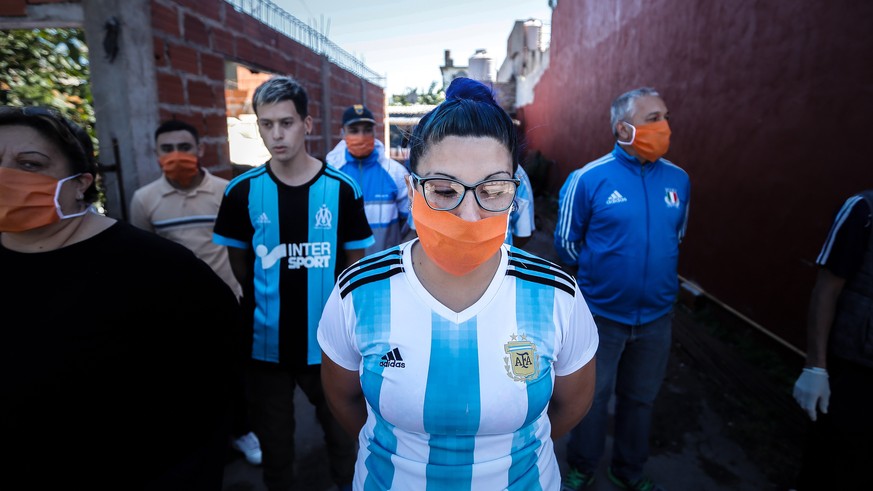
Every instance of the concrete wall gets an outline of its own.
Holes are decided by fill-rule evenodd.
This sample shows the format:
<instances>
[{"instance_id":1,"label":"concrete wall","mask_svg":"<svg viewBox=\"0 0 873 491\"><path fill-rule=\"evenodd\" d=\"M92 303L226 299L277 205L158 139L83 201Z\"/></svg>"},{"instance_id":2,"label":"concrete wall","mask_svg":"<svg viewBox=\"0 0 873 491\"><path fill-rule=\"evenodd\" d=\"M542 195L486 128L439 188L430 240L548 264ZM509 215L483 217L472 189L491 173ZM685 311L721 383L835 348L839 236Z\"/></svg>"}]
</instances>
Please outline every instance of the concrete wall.
<instances>
[{"instance_id":1,"label":"concrete wall","mask_svg":"<svg viewBox=\"0 0 873 491\"><path fill-rule=\"evenodd\" d=\"M756 0L624 0L561 0L553 13L550 64L536 88L533 103L518 110L531 148L558 162L547 184L555 195L569 172L608 152L612 146L608 108L613 98L626 90L649 84L661 91L671 113L672 143L667 157L688 171L693 184L688 235L680 250L680 274L699 285L711 296L796 348L805 349L805 314L815 274L814 262L836 210L851 193L873 186L873 175L862 151L871 110L873 1L861 0Z\"/></svg>"}]
</instances>

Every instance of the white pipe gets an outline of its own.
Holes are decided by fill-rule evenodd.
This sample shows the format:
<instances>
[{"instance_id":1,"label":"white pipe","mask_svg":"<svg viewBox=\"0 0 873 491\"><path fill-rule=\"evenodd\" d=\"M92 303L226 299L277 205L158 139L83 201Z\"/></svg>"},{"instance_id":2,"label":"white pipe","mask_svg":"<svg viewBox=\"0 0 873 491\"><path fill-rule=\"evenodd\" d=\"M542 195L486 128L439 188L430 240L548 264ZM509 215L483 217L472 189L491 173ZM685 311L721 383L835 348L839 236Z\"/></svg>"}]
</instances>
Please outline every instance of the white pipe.
<instances>
[{"instance_id":1,"label":"white pipe","mask_svg":"<svg viewBox=\"0 0 873 491\"><path fill-rule=\"evenodd\" d=\"M698 291L721 307L750 325L788 349L805 358L806 354L801 350L792 345L786 341L731 307L722 302L713 296L707 293L698 285L678 275L680 280L687 285L690 289Z\"/></svg>"}]
</instances>

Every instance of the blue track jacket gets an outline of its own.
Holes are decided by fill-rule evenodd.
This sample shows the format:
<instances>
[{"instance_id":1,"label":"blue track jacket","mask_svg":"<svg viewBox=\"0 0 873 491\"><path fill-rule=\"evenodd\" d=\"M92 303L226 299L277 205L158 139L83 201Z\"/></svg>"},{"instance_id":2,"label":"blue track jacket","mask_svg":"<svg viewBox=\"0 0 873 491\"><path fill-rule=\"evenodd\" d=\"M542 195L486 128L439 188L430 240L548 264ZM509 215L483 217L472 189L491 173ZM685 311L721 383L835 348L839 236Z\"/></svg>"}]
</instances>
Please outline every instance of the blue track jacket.
<instances>
[{"instance_id":1,"label":"blue track jacket","mask_svg":"<svg viewBox=\"0 0 873 491\"><path fill-rule=\"evenodd\" d=\"M345 141L341 140L338 144L326 157L326 161L351 177L359 184L362 189L367 219L377 242L365 250L365 256L398 245L408 230L409 203L405 179L408 173L404 166L386 155L384 146L379 139L375 141L374 151L363 159L357 159L348 152Z\"/></svg>"},{"instance_id":2,"label":"blue track jacket","mask_svg":"<svg viewBox=\"0 0 873 491\"><path fill-rule=\"evenodd\" d=\"M559 194L559 214L554 237L556 252L566 264L578 266L577 274L578 284L593 313L630 326L648 323L668 313L675 301L678 288L677 268L679 245L685 233L689 208L690 182L686 172L665 159L643 165L616 144L612 152L570 173Z\"/></svg>"}]
</instances>

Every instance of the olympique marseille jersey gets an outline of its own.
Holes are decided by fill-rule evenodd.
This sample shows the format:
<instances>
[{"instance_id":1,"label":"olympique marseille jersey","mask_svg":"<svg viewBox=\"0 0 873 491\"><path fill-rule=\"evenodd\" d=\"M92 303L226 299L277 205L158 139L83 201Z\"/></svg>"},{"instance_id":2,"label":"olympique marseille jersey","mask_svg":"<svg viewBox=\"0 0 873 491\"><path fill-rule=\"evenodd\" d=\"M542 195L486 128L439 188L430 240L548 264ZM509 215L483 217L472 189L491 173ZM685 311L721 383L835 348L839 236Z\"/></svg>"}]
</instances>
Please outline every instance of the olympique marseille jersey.
<instances>
[{"instance_id":1,"label":"olympique marseille jersey","mask_svg":"<svg viewBox=\"0 0 873 491\"><path fill-rule=\"evenodd\" d=\"M243 283L244 298L242 304L246 319L251 327L251 357L255 360L277 364L296 370L321 363L321 354L315 334L325 301L334 285L338 274L346 266L345 251L351 249L364 249L374 242L366 217L360 187L349 177L327 164L307 183L297 186L285 185L274 175L268 163L236 177L227 187L214 226L213 241L218 244L245 250L250 266L249 276Z\"/></svg>"},{"instance_id":2,"label":"olympique marseille jersey","mask_svg":"<svg viewBox=\"0 0 873 491\"><path fill-rule=\"evenodd\" d=\"M318 330L318 340L326 355L343 368L359 371L369 415L360 435L354 486L355 490L558 490L561 479L550 436L551 426L546 414L555 376L569 375L593 359L598 343L596 327L574 279L549 262L505 244L501 250L501 263L488 289L475 304L457 314L434 299L418 280L412 267L411 250L417 239L363 259L341 275L327 303Z\"/></svg>"}]
</instances>

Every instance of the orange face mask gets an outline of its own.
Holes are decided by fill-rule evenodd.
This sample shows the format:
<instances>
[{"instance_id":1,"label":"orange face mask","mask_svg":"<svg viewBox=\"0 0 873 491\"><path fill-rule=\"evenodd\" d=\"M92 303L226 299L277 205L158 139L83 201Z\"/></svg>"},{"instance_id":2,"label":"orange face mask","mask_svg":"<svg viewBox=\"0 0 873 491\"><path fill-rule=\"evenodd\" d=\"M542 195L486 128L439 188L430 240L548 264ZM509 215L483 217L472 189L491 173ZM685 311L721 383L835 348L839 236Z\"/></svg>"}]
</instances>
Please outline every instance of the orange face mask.
<instances>
[{"instance_id":1,"label":"orange face mask","mask_svg":"<svg viewBox=\"0 0 873 491\"><path fill-rule=\"evenodd\" d=\"M412 215L418 236L425 253L442 269L456 276L466 275L498 252L505 239L508 223L509 213L487 218L474 222L466 221L447 211L437 211L430 208L420 193L414 191L412 211Z\"/></svg>"},{"instance_id":2,"label":"orange face mask","mask_svg":"<svg viewBox=\"0 0 873 491\"><path fill-rule=\"evenodd\" d=\"M58 222L62 219L77 217L87 213L88 208L81 212L68 215L63 214L58 199L62 185L65 181L73 179L81 174L76 174L60 180L41 174L6 168L0 168L0 232L21 232L35 229Z\"/></svg>"},{"instance_id":3,"label":"orange face mask","mask_svg":"<svg viewBox=\"0 0 873 491\"><path fill-rule=\"evenodd\" d=\"M159 162L163 172L169 180L179 183L183 187L188 187L198 172L198 160L197 156L186 152L175 151L159 157Z\"/></svg>"},{"instance_id":4,"label":"orange face mask","mask_svg":"<svg viewBox=\"0 0 873 491\"><path fill-rule=\"evenodd\" d=\"M642 157L647 161L653 162L665 155L669 148L669 144L671 131L667 120L662 120L657 122L635 127L629 123L625 123L632 129L632 136L629 142L618 141L618 144L629 145Z\"/></svg>"},{"instance_id":5,"label":"orange face mask","mask_svg":"<svg viewBox=\"0 0 873 491\"><path fill-rule=\"evenodd\" d=\"M375 139L374 135L354 134L356 135L346 134L344 138L349 152L353 157L361 159L367 157L373 152L375 144Z\"/></svg>"}]
</instances>

